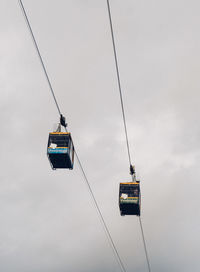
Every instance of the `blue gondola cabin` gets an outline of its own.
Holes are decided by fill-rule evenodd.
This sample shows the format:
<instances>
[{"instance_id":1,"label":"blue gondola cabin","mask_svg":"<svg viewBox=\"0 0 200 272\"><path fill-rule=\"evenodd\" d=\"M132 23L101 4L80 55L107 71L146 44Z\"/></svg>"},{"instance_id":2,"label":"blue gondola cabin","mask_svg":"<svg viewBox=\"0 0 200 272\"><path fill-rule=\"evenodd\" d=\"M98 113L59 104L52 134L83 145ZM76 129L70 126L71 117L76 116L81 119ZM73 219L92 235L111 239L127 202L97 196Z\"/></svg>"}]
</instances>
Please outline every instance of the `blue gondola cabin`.
<instances>
[{"instance_id":1,"label":"blue gondola cabin","mask_svg":"<svg viewBox=\"0 0 200 272\"><path fill-rule=\"evenodd\" d=\"M49 159L51 166L54 170L59 168L68 169L73 169L74 159L74 148L70 133L68 132L51 132L53 133L49 133L49 137L47 149L47 155Z\"/></svg>"},{"instance_id":2,"label":"blue gondola cabin","mask_svg":"<svg viewBox=\"0 0 200 272\"><path fill-rule=\"evenodd\" d=\"M140 216L140 186L139 182L130 182L128 183L120 183L119 194L119 206L121 215L135 215Z\"/></svg>"}]
</instances>

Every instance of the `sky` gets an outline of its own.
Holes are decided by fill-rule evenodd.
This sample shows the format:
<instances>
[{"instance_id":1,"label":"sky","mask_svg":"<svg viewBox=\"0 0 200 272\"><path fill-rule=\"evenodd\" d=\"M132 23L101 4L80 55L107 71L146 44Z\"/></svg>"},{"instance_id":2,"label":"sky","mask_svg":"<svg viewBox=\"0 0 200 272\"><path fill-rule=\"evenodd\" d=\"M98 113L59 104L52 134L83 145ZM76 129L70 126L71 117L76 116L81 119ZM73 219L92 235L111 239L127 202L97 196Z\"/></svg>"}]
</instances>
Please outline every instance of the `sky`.
<instances>
[{"instance_id":1,"label":"sky","mask_svg":"<svg viewBox=\"0 0 200 272\"><path fill-rule=\"evenodd\" d=\"M199 74L200 66L199 1L195 0L142 1L128 0L110 0L119 66L132 160L138 177L141 181L142 205L141 215L152 272L199 272L200 268L199 260L200 240L199 230L200 218L199 178L200 142L199 115L200 85ZM116 272L120 270L107 239L84 180L82 173L76 160L73 170L52 170L46 155L48 135L59 121L59 116L21 10L17 0L0 0L0 85L1 89L0 110L1 133L0 178L0 271L5 272L100 272L105 271ZM119 182L131 181L117 82L106 1L101 0L75 0L43 1L23 0L24 4L60 108L67 121L76 149L92 189L119 253L127 271L147 272L147 268L138 217L134 216L120 217L118 205Z\"/></svg>"}]
</instances>

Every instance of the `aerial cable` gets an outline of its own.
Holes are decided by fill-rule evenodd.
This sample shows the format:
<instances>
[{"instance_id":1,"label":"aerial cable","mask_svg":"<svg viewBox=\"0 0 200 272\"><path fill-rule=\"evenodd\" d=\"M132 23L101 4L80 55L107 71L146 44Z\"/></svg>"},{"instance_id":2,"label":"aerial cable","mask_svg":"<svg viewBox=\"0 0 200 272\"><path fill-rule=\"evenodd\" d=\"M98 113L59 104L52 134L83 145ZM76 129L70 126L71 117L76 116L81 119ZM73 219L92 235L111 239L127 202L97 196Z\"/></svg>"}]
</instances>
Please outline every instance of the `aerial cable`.
<instances>
[{"instance_id":1,"label":"aerial cable","mask_svg":"<svg viewBox=\"0 0 200 272\"><path fill-rule=\"evenodd\" d=\"M97 202L91 187L86 175L79 158L77 153L75 149L75 154L79 165L82 172L89 191L93 200L94 204L100 218L105 232L108 238L109 243L110 241L111 248L112 248L118 262L118 263L120 266L121 271L126 272L126 270L122 260L115 245L109 230L106 224L105 220Z\"/></svg>"},{"instance_id":2,"label":"aerial cable","mask_svg":"<svg viewBox=\"0 0 200 272\"><path fill-rule=\"evenodd\" d=\"M110 0L107 0L107 2L108 12L110 25L112 40L114 54L115 62L117 77L119 91L120 97L121 106L123 119L125 134L127 147L129 162L130 166L131 164L131 159L129 143L128 138L128 133L127 129L125 113L123 99L121 84L119 69L117 55L115 43L113 27L112 21L111 12L109 1Z\"/></svg>"},{"instance_id":3,"label":"aerial cable","mask_svg":"<svg viewBox=\"0 0 200 272\"><path fill-rule=\"evenodd\" d=\"M35 38L29 21L23 4L21 0L19 0L20 6L22 10L22 12L25 18L25 20L27 24L29 30L35 47L39 58L44 72L46 78L51 92L56 105L57 109L59 113L60 116L61 114L61 112L57 101L55 96L53 88L51 83L46 69L38 46Z\"/></svg>"},{"instance_id":4,"label":"aerial cable","mask_svg":"<svg viewBox=\"0 0 200 272\"><path fill-rule=\"evenodd\" d=\"M112 248L115 256L122 272L127 272L116 247L113 240L109 230L104 219L103 214L102 214L93 192L82 165L77 153L75 149L75 153L76 157L84 178L88 187L88 189L91 195L97 211L100 218L106 234ZM64 127L67 133L67 124L65 123L65 119L63 115L62 115L58 104L49 78L40 52L29 21L26 13L25 9L21 0L19 0L20 6L22 10L26 22L32 38L42 66L48 83L54 100L60 116L60 125L64 126Z\"/></svg>"},{"instance_id":5,"label":"aerial cable","mask_svg":"<svg viewBox=\"0 0 200 272\"><path fill-rule=\"evenodd\" d=\"M145 239L142 223L141 218L139 215L140 229L141 227L142 238L144 246L145 253L148 269L148 271L151 272L150 261L149 260L147 248Z\"/></svg>"},{"instance_id":6,"label":"aerial cable","mask_svg":"<svg viewBox=\"0 0 200 272\"><path fill-rule=\"evenodd\" d=\"M130 171L132 176L133 182L135 177L134 173L134 169L132 168L130 150L128 136L126 121L125 114L123 99L122 92L120 76L116 48L114 36L113 26L111 12L109 0L107 0L107 6L109 18L110 27L112 40L113 48L115 63L118 84L120 96L121 106L123 119L125 134L127 147L129 163L130 165ZM143 229L142 222L140 216L139 217L140 227L141 231L145 254L148 267L148 271L151 272L150 264L148 254L145 238Z\"/></svg>"}]
</instances>

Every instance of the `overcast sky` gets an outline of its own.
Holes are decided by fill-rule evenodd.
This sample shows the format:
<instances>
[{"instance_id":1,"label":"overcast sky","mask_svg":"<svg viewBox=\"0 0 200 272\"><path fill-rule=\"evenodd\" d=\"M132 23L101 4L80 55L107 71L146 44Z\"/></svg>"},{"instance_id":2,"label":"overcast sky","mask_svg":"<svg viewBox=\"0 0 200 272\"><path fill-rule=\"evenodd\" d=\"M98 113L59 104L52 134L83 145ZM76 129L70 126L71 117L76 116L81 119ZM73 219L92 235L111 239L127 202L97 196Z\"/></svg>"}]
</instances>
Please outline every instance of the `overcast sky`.
<instances>
[{"instance_id":1,"label":"overcast sky","mask_svg":"<svg viewBox=\"0 0 200 272\"><path fill-rule=\"evenodd\" d=\"M199 226L200 222L199 172L200 150L200 128L199 124L200 108L200 81L199 77L200 67L200 2L196 0L141 1L129 0L110 0L127 122L131 152L136 171L141 181L142 203L141 215L148 249L152 272L200 272L199 258L200 244ZM52 170L46 155L48 134L60 119L19 5L18 0L0 0L0 86L1 90L0 109L1 134L0 179L0 271L5 272L116 272L120 271L97 214L81 172L75 160L74 170ZM120 182L131 181L120 104L107 11L106 0L61 0L57 1L43 0L23 0L24 4L59 104L62 112L66 119L77 151L106 222L127 271L147 272L147 268L138 217L132 216L120 217L118 205L118 190Z\"/></svg>"}]
</instances>

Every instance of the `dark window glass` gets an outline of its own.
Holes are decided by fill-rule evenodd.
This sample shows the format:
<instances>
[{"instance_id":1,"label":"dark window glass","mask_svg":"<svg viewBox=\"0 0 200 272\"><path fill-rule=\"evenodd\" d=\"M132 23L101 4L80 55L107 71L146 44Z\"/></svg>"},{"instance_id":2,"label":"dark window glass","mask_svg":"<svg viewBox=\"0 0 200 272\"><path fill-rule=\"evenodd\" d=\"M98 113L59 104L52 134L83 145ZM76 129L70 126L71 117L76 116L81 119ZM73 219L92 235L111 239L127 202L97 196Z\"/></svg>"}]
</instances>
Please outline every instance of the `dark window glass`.
<instances>
[{"instance_id":1,"label":"dark window glass","mask_svg":"<svg viewBox=\"0 0 200 272\"><path fill-rule=\"evenodd\" d=\"M127 194L129 198L130 197L138 197L139 195L139 185L134 185L136 184L131 185L127 184L128 185L121 185L120 188L120 194Z\"/></svg>"},{"instance_id":2,"label":"dark window glass","mask_svg":"<svg viewBox=\"0 0 200 272\"><path fill-rule=\"evenodd\" d=\"M57 147L68 147L69 145L69 135L50 135L49 142L49 147L52 143L57 145Z\"/></svg>"}]
</instances>

